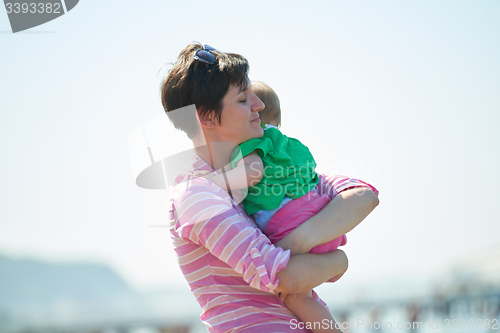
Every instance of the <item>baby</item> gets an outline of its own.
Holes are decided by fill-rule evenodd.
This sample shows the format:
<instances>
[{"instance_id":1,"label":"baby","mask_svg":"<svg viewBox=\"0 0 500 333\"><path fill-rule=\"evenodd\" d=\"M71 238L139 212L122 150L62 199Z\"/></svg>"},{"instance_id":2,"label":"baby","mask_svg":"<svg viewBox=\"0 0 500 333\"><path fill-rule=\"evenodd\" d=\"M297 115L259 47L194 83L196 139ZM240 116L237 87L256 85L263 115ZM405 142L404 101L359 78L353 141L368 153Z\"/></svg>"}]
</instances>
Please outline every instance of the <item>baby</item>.
<instances>
[{"instance_id":1,"label":"baby","mask_svg":"<svg viewBox=\"0 0 500 333\"><path fill-rule=\"evenodd\" d=\"M261 82L252 82L252 91L265 103L265 108L260 112L261 124L264 131L263 137L252 139L241 144L232 152L232 170L212 177L212 181L226 190L244 189L248 187L248 193L242 204L247 214L252 215L260 228L269 238L271 242L276 243L287 235L295 228L320 211L331 199L326 195L320 196L314 188L319 183L319 178L315 171L316 163L308 148L296 139L285 136L278 130L281 120L281 113L278 95L266 84ZM335 322L328 309L312 298L312 291L299 293L285 299L286 306L304 323L310 323L309 327L315 327L327 319L330 324ZM343 235L327 243L315 247L309 252L314 253L325 253L335 250L339 246L346 244L346 236ZM337 330L318 330L312 329L313 332L340 332ZM329 280L333 282L340 278L341 274Z\"/></svg>"}]
</instances>

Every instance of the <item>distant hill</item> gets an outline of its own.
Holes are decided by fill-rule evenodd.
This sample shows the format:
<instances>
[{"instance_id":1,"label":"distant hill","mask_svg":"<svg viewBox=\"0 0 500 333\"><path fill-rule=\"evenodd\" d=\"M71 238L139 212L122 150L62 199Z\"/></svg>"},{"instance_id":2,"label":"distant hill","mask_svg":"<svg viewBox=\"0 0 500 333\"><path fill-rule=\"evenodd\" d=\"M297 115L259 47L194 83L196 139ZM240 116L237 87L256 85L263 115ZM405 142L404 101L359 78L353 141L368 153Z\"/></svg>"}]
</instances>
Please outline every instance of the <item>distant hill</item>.
<instances>
[{"instance_id":1,"label":"distant hill","mask_svg":"<svg viewBox=\"0 0 500 333\"><path fill-rule=\"evenodd\" d=\"M92 263L51 263L28 259L13 259L0 255L0 307L18 309L27 306L48 306L68 300L83 302L100 302L130 292L130 288L122 278L108 266Z\"/></svg>"},{"instance_id":2,"label":"distant hill","mask_svg":"<svg viewBox=\"0 0 500 333\"><path fill-rule=\"evenodd\" d=\"M170 286L165 289L145 292L138 291L130 286L109 266L97 263L57 263L31 259L17 259L0 255L0 332L22 332L36 328L44 328L57 327L62 328L77 325L92 325L92 323L124 323L136 321L169 321L170 323L189 322L198 317L200 311L195 299L189 292L187 287Z\"/></svg>"}]
</instances>

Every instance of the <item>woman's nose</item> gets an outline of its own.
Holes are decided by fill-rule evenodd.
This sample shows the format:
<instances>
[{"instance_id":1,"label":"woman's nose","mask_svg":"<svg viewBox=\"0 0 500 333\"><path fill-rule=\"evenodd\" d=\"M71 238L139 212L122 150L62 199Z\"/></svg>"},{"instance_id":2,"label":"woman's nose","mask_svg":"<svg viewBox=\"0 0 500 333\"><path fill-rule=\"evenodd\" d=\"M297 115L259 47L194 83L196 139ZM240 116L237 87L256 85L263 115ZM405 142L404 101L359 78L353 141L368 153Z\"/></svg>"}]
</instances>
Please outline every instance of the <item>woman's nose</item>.
<instances>
[{"instance_id":1,"label":"woman's nose","mask_svg":"<svg viewBox=\"0 0 500 333\"><path fill-rule=\"evenodd\" d=\"M252 104L252 112L259 112L263 110L265 106L263 102L254 94L254 100Z\"/></svg>"}]
</instances>

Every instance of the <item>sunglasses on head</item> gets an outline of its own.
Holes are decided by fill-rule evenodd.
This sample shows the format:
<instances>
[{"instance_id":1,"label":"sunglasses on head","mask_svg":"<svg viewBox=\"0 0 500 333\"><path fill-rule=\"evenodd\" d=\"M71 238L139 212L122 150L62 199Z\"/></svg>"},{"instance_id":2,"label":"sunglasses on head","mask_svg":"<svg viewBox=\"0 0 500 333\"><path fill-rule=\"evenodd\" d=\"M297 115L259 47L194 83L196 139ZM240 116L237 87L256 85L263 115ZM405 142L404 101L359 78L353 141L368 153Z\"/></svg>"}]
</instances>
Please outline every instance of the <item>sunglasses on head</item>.
<instances>
[{"instance_id":1,"label":"sunglasses on head","mask_svg":"<svg viewBox=\"0 0 500 333\"><path fill-rule=\"evenodd\" d=\"M205 63L211 65L216 64L217 60L216 56L212 53L210 52L218 50L208 45L204 45L204 48L196 51L193 57L194 59Z\"/></svg>"}]
</instances>

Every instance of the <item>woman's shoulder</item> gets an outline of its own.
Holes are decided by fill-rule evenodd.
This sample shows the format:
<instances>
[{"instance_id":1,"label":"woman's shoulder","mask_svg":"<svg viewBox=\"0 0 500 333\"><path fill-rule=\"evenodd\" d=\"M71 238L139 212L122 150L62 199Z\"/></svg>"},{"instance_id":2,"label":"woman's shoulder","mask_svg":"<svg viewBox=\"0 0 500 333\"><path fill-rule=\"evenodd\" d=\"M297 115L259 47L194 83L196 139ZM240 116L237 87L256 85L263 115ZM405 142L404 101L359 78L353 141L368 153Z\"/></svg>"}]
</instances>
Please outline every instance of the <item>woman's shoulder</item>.
<instances>
[{"instance_id":1,"label":"woman's shoulder","mask_svg":"<svg viewBox=\"0 0 500 333\"><path fill-rule=\"evenodd\" d=\"M202 174L192 174L184 177L181 181L174 184L169 193L169 197L171 201L179 203L189 199L194 199L198 202L202 202L205 200L215 200L219 199L226 202L228 198L230 199L229 194L224 190L212 182L205 178L204 178Z\"/></svg>"},{"instance_id":2,"label":"woman's shoulder","mask_svg":"<svg viewBox=\"0 0 500 333\"><path fill-rule=\"evenodd\" d=\"M208 220L214 216L236 214L233 209L234 207L234 202L230 195L223 189L208 180L201 177L193 176L186 178L181 182L172 187L169 194L168 207L171 222L177 229L182 226L195 224L201 221Z\"/></svg>"}]
</instances>

